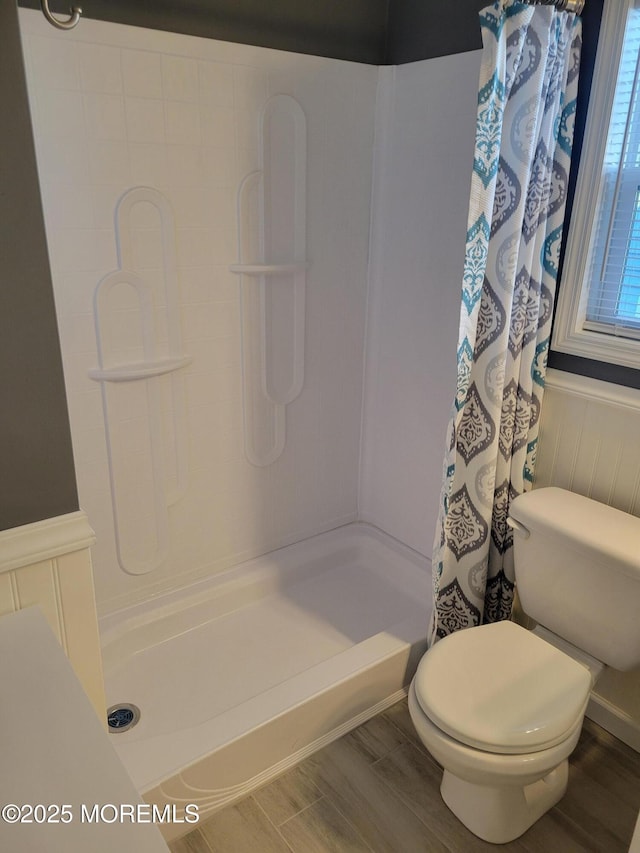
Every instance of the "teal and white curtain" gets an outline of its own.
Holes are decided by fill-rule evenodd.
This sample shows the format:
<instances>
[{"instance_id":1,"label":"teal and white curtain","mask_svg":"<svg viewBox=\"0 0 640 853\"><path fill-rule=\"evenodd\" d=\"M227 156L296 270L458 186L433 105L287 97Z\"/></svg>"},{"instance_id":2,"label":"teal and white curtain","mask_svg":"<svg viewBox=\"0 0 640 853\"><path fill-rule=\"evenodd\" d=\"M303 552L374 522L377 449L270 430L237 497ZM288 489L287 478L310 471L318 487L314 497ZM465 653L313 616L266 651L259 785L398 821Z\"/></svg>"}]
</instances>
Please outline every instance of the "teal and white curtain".
<instances>
[{"instance_id":1,"label":"teal and white curtain","mask_svg":"<svg viewBox=\"0 0 640 853\"><path fill-rule=\"evenodd\" d=\"M531 487L570 165L581 45L581 21L576 15L547 7L498 0L480 13L484 45L479 88L475 152L469 212L457 357L457 391L448 433L440 511L434 547L434 613L430 633L431 643L456 630L510 617L514 586L512 539L506 520L511 499Z\"/></svg>"}]
</instances>

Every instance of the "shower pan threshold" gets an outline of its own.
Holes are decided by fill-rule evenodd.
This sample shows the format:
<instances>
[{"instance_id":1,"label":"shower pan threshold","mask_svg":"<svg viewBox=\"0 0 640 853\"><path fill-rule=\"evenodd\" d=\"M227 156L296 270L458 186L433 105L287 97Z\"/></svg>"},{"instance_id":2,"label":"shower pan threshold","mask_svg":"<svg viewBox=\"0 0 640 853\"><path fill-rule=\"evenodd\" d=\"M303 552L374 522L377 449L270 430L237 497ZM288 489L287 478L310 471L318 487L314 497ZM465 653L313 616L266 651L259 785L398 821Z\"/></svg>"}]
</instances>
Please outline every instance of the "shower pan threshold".
<instances>
[{"instance_id":1,"label":"shower pan threshold","mask_svg":"<svg viewBox=\"0 0 640 853\"><path fill-rule=\"evenodd\" d=\"M141 709L137 726L113 736L113 744L145 800L159 805L197 803L202 817L243 796L402 697L426 645L430 582L428 560L370 525L357 522L311 538L238 565L187 588L108 616L101 622L107 705L131 702ZM174 824L163 827L167 838L177 837L186 828Z\"/></svg>"}]
</instances>

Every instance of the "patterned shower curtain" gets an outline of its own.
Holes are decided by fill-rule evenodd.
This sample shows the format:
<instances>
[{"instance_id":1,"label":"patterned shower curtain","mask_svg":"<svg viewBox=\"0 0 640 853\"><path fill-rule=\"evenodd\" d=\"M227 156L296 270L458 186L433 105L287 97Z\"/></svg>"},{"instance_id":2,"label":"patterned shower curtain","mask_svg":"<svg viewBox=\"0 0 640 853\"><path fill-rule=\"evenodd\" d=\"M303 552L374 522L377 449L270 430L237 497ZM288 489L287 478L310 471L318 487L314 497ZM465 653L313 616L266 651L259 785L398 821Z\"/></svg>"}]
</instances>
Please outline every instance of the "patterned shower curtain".
<instances>
[{"instance_id":1,"label":"patterned shower curtain","mask_svg":"<svg viewBox=\"0 0 640 853\"><path fill-rule=\"evenodd\" d=\"M476 141L468 223L457 356L458 372L456 395L448 433L440 509L433 558L434 611L430 633L430 643L456 630L510 617L514 587L511 531L506 524L510 500L531 487L546 364L573 137L581 42L580 17L551 7L536 7L505 0L498 0L480 13L484 45L478 99Z\"/></svg>"}]
</instances>

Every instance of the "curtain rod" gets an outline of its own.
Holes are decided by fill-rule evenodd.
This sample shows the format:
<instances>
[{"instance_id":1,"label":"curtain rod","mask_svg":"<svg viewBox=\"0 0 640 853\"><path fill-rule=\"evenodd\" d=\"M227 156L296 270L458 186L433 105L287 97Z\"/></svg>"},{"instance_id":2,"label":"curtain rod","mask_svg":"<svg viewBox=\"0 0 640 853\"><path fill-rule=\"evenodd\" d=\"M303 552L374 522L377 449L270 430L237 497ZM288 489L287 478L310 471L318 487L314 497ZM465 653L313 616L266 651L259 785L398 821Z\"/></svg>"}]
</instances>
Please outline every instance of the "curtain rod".
<instances>
[{"instance_id":1,"label":"curtain rod","mask_svg":"<svg viewBox=\"0 0 640 853\"><path fill-rule=\"evenodd\" d=\"M580 15L585 7L585 0L523 0L521 1L528 5L540 5L555 6L561 11L566 11Z\"/></svg>"}]
</instances>

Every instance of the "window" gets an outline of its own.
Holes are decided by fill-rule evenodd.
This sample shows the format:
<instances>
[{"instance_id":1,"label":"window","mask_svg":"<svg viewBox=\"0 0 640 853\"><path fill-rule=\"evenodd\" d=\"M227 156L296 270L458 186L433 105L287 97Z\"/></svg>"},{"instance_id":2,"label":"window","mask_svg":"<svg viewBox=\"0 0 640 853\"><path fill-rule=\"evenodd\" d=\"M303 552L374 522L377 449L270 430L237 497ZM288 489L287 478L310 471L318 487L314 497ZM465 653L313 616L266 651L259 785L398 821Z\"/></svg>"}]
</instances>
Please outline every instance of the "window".
<instances>
[{"instance_id":1,"label":"window","mask_svg":"<svg viewBox=\"0 0 640 853\"><path fill-rule=\"evenodd\" d=\"M640 0L605 0L605 5L584 144L570 229L553 339L553 349L588 358L640 368Z\"/></svg>"}]
</instances>

